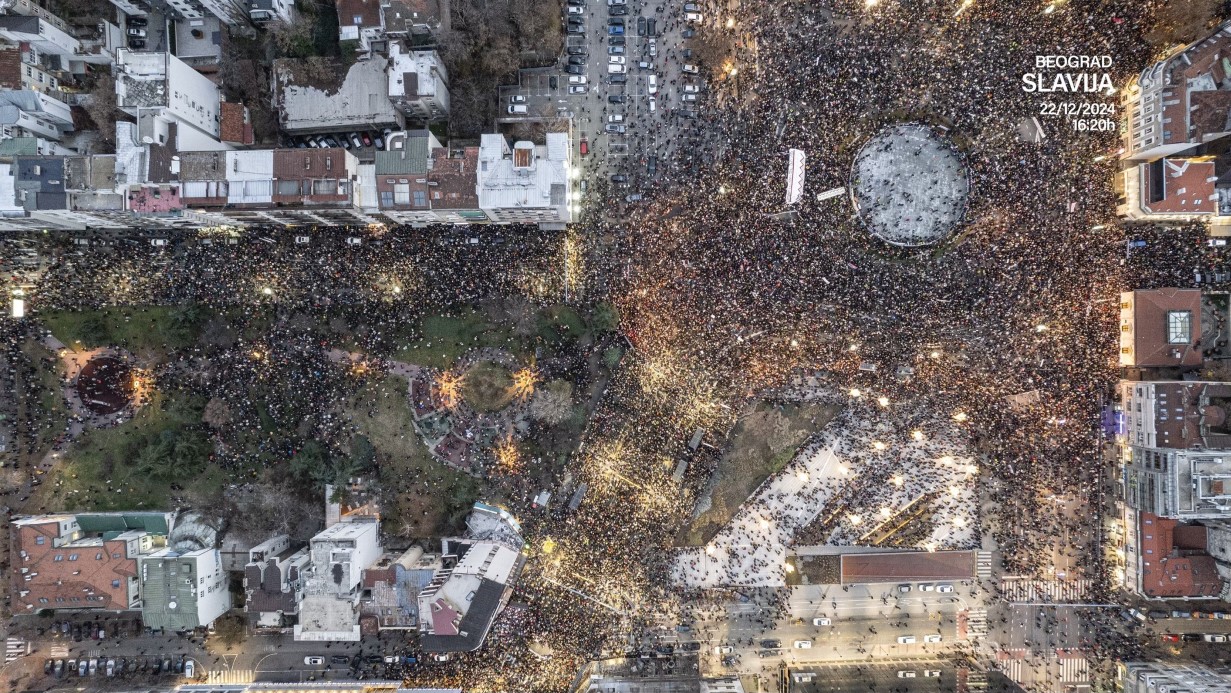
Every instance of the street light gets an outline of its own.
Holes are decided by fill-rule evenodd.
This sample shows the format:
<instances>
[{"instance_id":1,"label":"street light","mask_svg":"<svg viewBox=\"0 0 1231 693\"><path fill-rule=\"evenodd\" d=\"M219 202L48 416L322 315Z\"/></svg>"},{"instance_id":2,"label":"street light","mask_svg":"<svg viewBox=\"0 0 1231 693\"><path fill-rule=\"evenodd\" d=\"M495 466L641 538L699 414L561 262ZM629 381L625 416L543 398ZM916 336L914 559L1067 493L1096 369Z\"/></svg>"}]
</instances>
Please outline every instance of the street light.
<instances>
[{"instance_id":1,"label":"street light","mask_svg":"<svg viewBox=\"0 0 1231 693\"><path fill-rule=\"evenodd\" d=\"M880 441L875 441L873 444L873 448L878 451L882 451L887 447L884 443Z\"/></svg>"},{"instance_id":2,"label":"street light","mask_svg":"<svg viewBox=\"0 0 1231 693\"><path fill-rule=\"evenodd\" d=\"M727 20L726 24L726 28L729 29L733 29L735 25L735 20L733 17L729 17Z\"/></svg>"},{"instance_id":3,"label":"street light","mask_svg":"<svg viewBox=\"0 0 1231 693\"><path fill-rule=\"evenodd\" d=\"M886 408L889 404L889 400L886 396L882 396L877 399L879 405Z\"/></svg>"},{"instance_id":4,"label":"street light","mask_svg":"<svg viewBox=\"0 0 1231 693\"><path fill-rule=\"evenodd\" d=\"M916 430L912 432L912 438L916 441L922 441L924 437L923 431Z\"/></svg>"},{"instance_id":5,"label":"street light","mask_svg":"<svg viewBox=\"0 0 1231 693\"><path fill-rule=\"evenodd\" d=\"M968 417L966 413L961 411L957 411L953 416L953 419L958 422L962 422L966 421Z\"/></svg>"},{"instance_id":6,"label":"street light","mask_svg":"<svg viewBox=\"0 0 1231 693\"><path fill-rule=\"evenodd\" d=\"M894 485L901 488L904 484L904 478L900 475L895 475L891 480Z\"/></svg>"},{"instance_id":7,"label":"street light","mask_svg":"<svg viewBox=\"0 0 1231 693\"><path fill-rule=\"evenodd\" d=\"M272 288L267 286L262 289L262 293L267 296L274 294Z\"/></svg>"},{"instance_id":8,"label":"street light","mask_svg":"<svg viewBox=\"0 0 1231 693\"><path fill-rule=\"evenodd\" d=\"M862 391L857 388L853 388L849 390L849 395L854 398L860 398L862 395Z\"/></svg>"}]
</instances>

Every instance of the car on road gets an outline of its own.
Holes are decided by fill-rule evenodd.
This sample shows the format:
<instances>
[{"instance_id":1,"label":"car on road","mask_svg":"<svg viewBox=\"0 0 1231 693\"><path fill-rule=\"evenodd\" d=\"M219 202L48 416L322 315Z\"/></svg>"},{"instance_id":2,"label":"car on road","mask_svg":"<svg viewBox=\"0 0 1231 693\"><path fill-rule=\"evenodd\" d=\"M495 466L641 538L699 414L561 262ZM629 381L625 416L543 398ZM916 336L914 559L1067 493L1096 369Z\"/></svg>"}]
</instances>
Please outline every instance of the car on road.
<instances>
[{"instance_id":1,"label":"car on road","mask_svg":"<svg viewBox=\"0 0 1231 693\"><path fill-rule=\"evenodd\" d=\"M699 69L697 66L690 64L684 64L682 67L683 72L690 74L699 74Z\"/></svg>"},{"instance_id":2,"label":"car on road","mask_svg":"<svg viewBox=\"0 0 1231 693\"><path fill-rule=\"evenodd\" d=\"M608 116L608 123L620 123L624 122L624 114L612 114Z\"/></svg>"},{"instance_id":3,"label":"car on road","mask_svg":"<svg viewBox=\"0 0 1231 693\"><path fill-rule=\"evenodd\" d=\"M817 617L812 620L813 626L831 626L831 619L822 617Z\"/></svg>"},{"instance_id":4,"label":"car on road","mask_svg":"<svg viewBox=\"0 0 1231 693\"><path fill-rule=\"evenodd\" d=\"M950 593L954 592L954 587L950 584L938 584L936 587L936 591L939 593Z\"/></svg>"},{"instance_id":5,"label":"car on road","mask_svg":"<svg viewBox=\"0 0 1231 693\"><path fill-rule=\"evenodd\" d=\"M163 247L167 245L167 240L160 238L151 239L150 244L155 247Z\"/></svg>"},{"instance_id":6,"label":"car on road","mask_svg":"<svg viewBox=\"0 0 1231 693\"><path fill-rule=\"evenodd\" d=\"M612 94L607 97L608 103L625 103L626 99L625 94Z\"/></svg>"},{"instance_id":7,"label":"car on road","mask_svg":"<svg viewBox=\"0 0 1231 693\"><path fill-rule=\"evenodd\" d=\"M910 584L900 584L896 587L899 593L908 593L911 591L912 587Z\"/></svg>"},{"instance_id":8,"label":"car on road","mask_svg":"<svg viewBox=\"0 0 1231 693\"><path fill-rule=\"evenodd\" d=\"M587 138L581 138L579 145L579 149L581 156L585 156L589 153L588 142Z\"/></svg>"},{"instance_id":9,"label":"car on road","mask_svg":"<svg viewBox=\"0 0 1231 693\"><path fill-rule=\"evenodd\" d=\"M793 647L796 649L811 649L814 643L810 640L804 639L794 640Z\"/></svg>"},{"instance_id":10,"label":"car on road","mask_svg":"<svg viewBox=\"0 0 1231 693\"><path fill-rule=\"evenodd\" d=\"M776 639L765 639L759 642L762 648L771 649L776 649L781 647L781 641ZM632 197L631 195L628 197Z\"/></svg>"},{"instance_id":11,"label":"car on road","mask_svg":"<svg viewBox=\"0 0 1231 693\"><path fill-rule=\"evenodd\" d=\"M925 670L923 675L927 678L937 678L941 676L941 670Z\"/></svg>"},{"instance_id":12,"label":"car on road","mask_svg":"<svg viewBox=\"0 0 1231 693\"><path fill-rule=\"evenodd\" d=\"M942 641L942 636L939 634L925 634L924 637L924 643L937 643Z\"/></svg>"},{"instance_id":13,"label":"car on road","mask_svg":"<svg viewBox=\"0 0 1231 693\"><path fill-rule=\"evenodd\" d=\"M916 678L916 672L912 670L907 671L905 670L900 670L896 673L898 678Z\"/></svg>"},{"instance_id":14,"label":"car on road","mask_svg":"<svg viewBox=\"0 0 1231 693\"><path fill-rule=\"evenodd\" d=\"M613 123L609 123L605 125L605 132L609 133L620 134L624 134L627 128L623 125Z\"/></svg>"},{"instance_id":15,"label":"car on road","mask_svg":"<svg viewBox=\"0 0 1231 693\"><path fill-rule=\"evenodd\" d=\"M584 85L569 86L569 94L583 94L588 93L589 87Z\"/></svg>"},{"instance_id":16,"label":"car on road","mask_svg":"<svg viewBox=\"0 0 1231 693\"><path fill-rule=\"evenodd\" d=\"M687 12L684 16L686 22L699 23L703 21L703 17L700 13L692 12Z\"/></svg>"},{"instance_id":17,"label":"car on road","mask_svg":"<svg viewBox=\"0 0 1231 693\"><path fill-rule=\"evenodd\" d=\"M917 642L916 636L911 635L897 636L897 644L913 644Z\"/></svg>"},{"instance_id":18,"label":"car on road","mask_svg":"<svg viewBox=\"0 0 1231 693\"><path fill-rule=\"evenodd\" d=\"M935 591L935 586L930 583L921 583L917 586L921 592L930 592Z\"/></svg>"},{"instance_id":19,"label":"car on road","mask_svg":"<svg viewBox=\"0 0 1231 693\"><path fill-rule=\"evenodd\" d=\"M647 93L652 95L657 93L657 75L652 74L647 77Z\"/></svg>"},{"instance_id":20,"label":"car on road","mask_svg":"<svg viewBox=\"0 0 1231 693\"><path fill-rule=\"evenodd\" d=\"M609 64L613 64L624 65L627 63L627 59L622 55L609 55Z\"/></svg>"},{"instance_id":21,"label":"car on road","mask_svg":"<svg viewBox=\"0 0 1231 693\"><path fill-rule=\"evenodd\" d=\"M588 53L586 46L569 46L566 51L567 55L573 56L576 55L586 56Z\"/></svg>"},{"instance_id":22,"label":"car on road","mask_svg":"<svg viewBox=\"0 0 1231 693\"><path fill-rule=\"evenodd\" d=\"M303 659L305 665L312 666L319 666L324 664L324 658L320 656L308 656Z\"/></svg>"},{"instance_id":23,"label":"car on road","mask_svg":"<svg viewBox=\"0 0 1231 693\"><path fill-rule=\"evenodd\" d=\"M733 649L731 646L716 646L714 649L715 653L720 655L732 653Z\"/></svg>"},{"instance_id":24,"label":"car on road","mask_svg":"<svg viewBox=\"0 0 1231 693\"><path fill-rule=\"evenodd\" d=\"M613 45L608 47L607 51L609 55L623 55L625 52L625 45Z\"/></svg>"},{"instance_id":25,"label":"car on road","mask_svg":"<svg viewBox=\"0 0 1231 693\"><path fill-rule=\"evenodd\" d=\"M350 657L343 655L334 655L330 657L330 661L331 665L345 665L349 666L350 662Z\"/></svg>"}]
</instances>

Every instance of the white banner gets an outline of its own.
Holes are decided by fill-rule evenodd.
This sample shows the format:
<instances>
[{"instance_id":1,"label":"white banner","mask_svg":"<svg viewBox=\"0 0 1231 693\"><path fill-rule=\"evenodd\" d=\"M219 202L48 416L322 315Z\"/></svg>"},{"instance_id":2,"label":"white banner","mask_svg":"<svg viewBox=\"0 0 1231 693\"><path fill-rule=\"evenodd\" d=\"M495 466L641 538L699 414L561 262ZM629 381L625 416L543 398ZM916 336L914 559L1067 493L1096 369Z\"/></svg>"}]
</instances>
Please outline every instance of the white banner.
<instances>
[{"instance_id":1,"label":"white banner","mask_svg":"<svg viewBox=\"0 0 1231 693\"><path fill-rule=\"evenodd\" d=\"M789 152L789 164L787 176L786 195L786 204L791 205L797 203L802 195L805 176L805 154L802 150L791 148Z\"/></svg>"}]
</instances>

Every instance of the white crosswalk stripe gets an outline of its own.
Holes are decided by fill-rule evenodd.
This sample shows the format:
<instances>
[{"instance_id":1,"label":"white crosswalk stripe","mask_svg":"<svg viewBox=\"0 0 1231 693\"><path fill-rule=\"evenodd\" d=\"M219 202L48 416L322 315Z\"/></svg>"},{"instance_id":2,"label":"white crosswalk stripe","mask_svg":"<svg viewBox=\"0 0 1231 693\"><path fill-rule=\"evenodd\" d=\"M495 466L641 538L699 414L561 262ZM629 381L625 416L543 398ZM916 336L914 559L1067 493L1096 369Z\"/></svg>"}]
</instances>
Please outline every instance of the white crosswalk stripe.
<instances>
[{"instance_id":1,"label":"white crosswalk stripe","mask_svg":"<svg viewBox=\"0 0 1231 693\"><path fill-rule=\"evenodd\" d=\"M1058 603L1086 601L1091 581L1083 579L1079 580L1056 580L1006 579L1001 581L1001 587L1005 600L1011 602L1049 602Z\"/></svg>"},{"instance_id":2,"label":"white crosswalk stripe","mask_svg":"<svg viewBox=\"0 0 1231 693\"><path fill-rule=\"evenodd\" d=\"M988 635L988 630L987 609L972 608L968 613L967 620L967 631L968 637L982 637Z\"/></svg>"},{"instance_id":3,"label":"white crosswalk stripe","mask_svg":"<svg viewBox=\"0 0 1231 693\"><path fill-rule=\"evenodd\" d=\"M206 679L208 684L217 685L250 683L254 681L254 672L250 669L239 669L235 670L212 670L208 672Z\"/></svg>"},{"instance_id":4,"label":"white crosswalk stripe","mask_svg":"<svg viewBox=\"0 0 1231 693\"><path fill-rule=\"evenodd\" d=\"M1010 679L1016 683L1020 683L1024 680L1023 676L1025 668L1025 659L1009 659L996 661L996 667Z\"/></svg>"},{"instance_id":5,"label":"white crosswalk stripe","mask_svg":"<svg viewBox=\"0 0 1231 693\"><path fill-rule=\"evenodd\" d=\"M992 553L985 551L978 551L976 554L976 577L980 580L984 580L991 579L992 575Z\"/></svg>"},{"instance_id":6,"label":"white crosswalk stripe","mask_svg":"<svg viewBox=\"0 0 1231 693\"><path fill-rule=\"evenodd\" d=\"M1061 659L1061 682L1077 684L1082 683L1088 683L1090 677L1088 660L1084 658Z\"/></svg>"},{"instance_id":7,"label":"white crosswalk stripe","mask_svg":"<svg viewBox=\"0 0 1231 693\"><path fill-rule=\"evenodd\" d=\"M6 642L5 664L9 663L19 658L28 654L28 644L23 640L16 638L8 638Z\"/></svg>"}]
</instances>

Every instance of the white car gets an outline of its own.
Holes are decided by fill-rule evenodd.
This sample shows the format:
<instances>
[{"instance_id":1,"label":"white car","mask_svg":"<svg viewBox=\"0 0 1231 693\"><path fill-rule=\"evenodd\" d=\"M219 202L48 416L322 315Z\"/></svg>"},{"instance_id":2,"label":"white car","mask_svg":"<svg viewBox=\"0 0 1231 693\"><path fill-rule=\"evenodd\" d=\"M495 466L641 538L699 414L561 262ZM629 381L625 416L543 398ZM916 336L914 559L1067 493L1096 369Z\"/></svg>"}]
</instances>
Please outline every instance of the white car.
<instances>
[{"instance_id":1,"label":"white car","mask_svg":"<svg viewBox=\"0 0 1231 693\"><path fill-rule=\"evenodd\" d=\"M1227 238L1212 238L1207 241L1208 245L1212 247L1223 247L1227 245Z\"/></svg>"},{"instance_id":2,"label":"white car","mask_svg":"<svg viewBox=\"0 0 1231 693\"><path fill-rule=\"evenodd\" d=\"M656 97L652 95L648 97L649 105L649 110L652 114L656 109Z\"/></svg>"},{"instance_id":3,"label":"white car","mask_svg":"<svg viewBox=\"0 0 1231 693\"><path fill-rule=\"evenodd\" d=\"M621 5L626 5L628 0L607 0L608 6Z\"/></svg>"},{"instance_id":4,"label":"white car","mask_svg":"<svg viewBox=\"0 0 1231 693\"><path fill-rule=\"evenodd\" d=\"M703 17L700 13L690 12L685 12L685 20L688 22L700 23L699 22L703 21Z\"/></svg>"},{"instance_id":5,"label":"white car","mask_svg":"<svg viewBox=\"0 0 1231 693\"><path fill-rule=\"evenodd\" d=\"M627 70L626 66L619 64L608 64L608 74L625 74Z\"/></svg>"},{"instance_id":6,"label":"white car","mask_svg":"<svg viewBox=\"0 0 1231 693\"><path fill-rule=\"evenodd\" d=\"M681 95L681 101L686 102L697 102L697 94L686 93Z\"/></svg>"},{"instance_id":7,"label":"white car","mask_svg":"<svg viewBox=\"0 0 1231 693\"><path fill-rule=\"evenodd\" d=\"M918 585L919 590L923 592L930 592L935 591L935 586L930 583L922 583Z\"/></svg>"},{"instance_id":8,"label":"white car","mask_svg":"<svg viewBox=\"0 0 1231 693\"><path fill-rule=\"evenodd\" d=\"M657 93L657 76L652 74L648 76L647 83L647 92L652 95Z\"/></svg>"},{"instance_id":9,"label":"white car","mask_svg":"<svg viewBox=\"0 0 1231 693\"><path fill-rule=\"evenodd\" d=\"M575 85L569 87L569 94L583 94L588 93L588 86L581 85L579 86Z\"/></svg>"},{"instance_id":10,"label":"white car","mask_svg":"<svg viewBox=\"0 0 1231 693\"><path fill-rule=\"evenodd\" d=\"M794 648L799 649L811 649L814 643L810 640L806 640L802 639L800 640L795 640L793 644Z\"/></svg>"},{"instance_id":11,"label":"white car","mask_svg":"<svg viewBox=\"0 0 1231 693\"><path fill-rule=\"evenodd\" d=\"M609 64L626 65L626 57L622 55L609 55Z\"/></svg>"},{"instance_id":12,"label":"white car","mask_svg":"<svg viewBox=\"0 0 1231 693\"><path fill-rule=\"evenodd\" d=\"M941 670L924 670L924 676L928 678L937 678L941 676Z\"/></svg>"},{"instance_id":13,"label":"white car","mask_svg":"<svg viewBox=\"0 0 1231 693\"><path fill-rule=\"evenodd\" d=\"M296 235L294 239L295 244L303 245L304 244L308 244L310 240L308 236L300 235Z\"/></svg>"},{"instance_id":14,"label":"white car","mask_svg":"<svg viewBox=\"0 0 1231 693\"><path fill-rule=\"evenodd\" d=\"M897 644L913 644L917 642L916 637L912 635L897 636Z\"/></svg>"},{"instance_id":15,"label":"white car","mask_svg":"<svg viewBox=\"0 0 1231 693\"><path fill-rule=\"evenodd\" d=\"M916 678L916 672L912 670L908 671L899 670L897 673L898 678Z\"/></svg>"},{"instance_id":16,"label":"white car","mask_svg":"<svg viewBox=\"0 0 1231 693\"><path fill-rule=\"evenodd\" d=\"M568 14L583 15L585 12L584 8L576 6L568 6Z\"/></svg>"},{"instance_id":17,"label":"white car","mask_svg":"<svg viewBox=\"0 0 1231 693\"><path fill-rule=\"evenodd\" d=\"M324 658L319 656L308 656L303 659L305 665L312 666L318 666L324 664Z\"/></svg>"},{"instance_id":18,"label":"white car","mask_svg":"<svg viewBox=\"0 0 1231 693\"><path fill-rule=\"evenodd\" d=\"M682 89L683 93L700 93L700 86L696 84L685 84Z\"/></svg>"},{"instance_id":19,"label":"white car","mask_svg":"<svg viewBox=\"0 0 1231 693\"><path fill-rule=\"evenodd\" d=\"M151 245L155 247L163 247L167 245L167 240L160 238L155 238L150 240Z\"/></svg>"},{"instance_id":20,"label":"white car","mask_svg":"<svg viewBox=\"0 0 1231 693\"><path fill-rule=\"evenodd\" d=\"M195 678L195 661L190 659L185 662L184 669L184 674L185 678L191 679Z\"/></svg>"},{"instance_id":21,"label":"white car","mask_svg":"<svg viewBox=\"0 0 1231 693\"><path fill-rule=\"evenodd\" d=\"M699 69L697 66L690 64L685 64L682 68L683 72L690 74L699 74Z\"/></svg>"},{"instance_id":22,"label":"white car","mask_svg":"<svg viewBox=\"0 0 1231 693\"><path fill-rule=\"evenodd\" d=\"M936 591L940 593L950 593L954 592L954 587L950 584L938 584L936 587Z\"/></svg>"},{"instance_id":23,"label":"white car","mask_svg":"<svg viewBox=\"0 0 1231 693\"><path fill-rule=\"evenodd\" d=\"M358 246L362 244L362 240L358 237L351 236L346 238L346 244L352 246Z\"/></svg>"},{"instance_id":24,"label":"white car","mask_svg":"<svg viewBox=\"0 0 1231 693\"><path fill-rule=\"evenodd\" d=\"M942 641L942 636L939 634L928 634L924 636L924 643L938 643Z\"/></svg>"},{"instance_id":25,"label":"white car","mask_svg":"<svg viewBox=\"0 0 1231 693\"><path fill-rule=\"evenodd\" d=\"M583 75L570 75L568 79L569 84L588 84L588 77Z\"/></svg>"},{"instance_id":26,"label":"white car","mask_svg":"<svg viewBox=\"0 0 1231 693\"><path fill-rule=\"evenodd\" d=\"M734 649L730 646L715 646L715 653L720 655L725 654L730 654Z\"/></svg>"},{"instance_id":27,"label":"white car","mask_svg":"<svg viewBox=\"0 0 1231 693\"><path fill-rule=\"evenodd\" d=\"M620 123L624 122L624 114L613 114L608 116L608 123Z\"/></svg>"},{"instance_id":28,"label":"white car","mask_svg":"<svg viewBox=\"0 0 1231 693\"><path fill-rule=\"evenodd\" d=\"M812 622L814 626L831 626L831 619L827 618L819 617L813 619Z\"/></svg>"}]
</instances>

